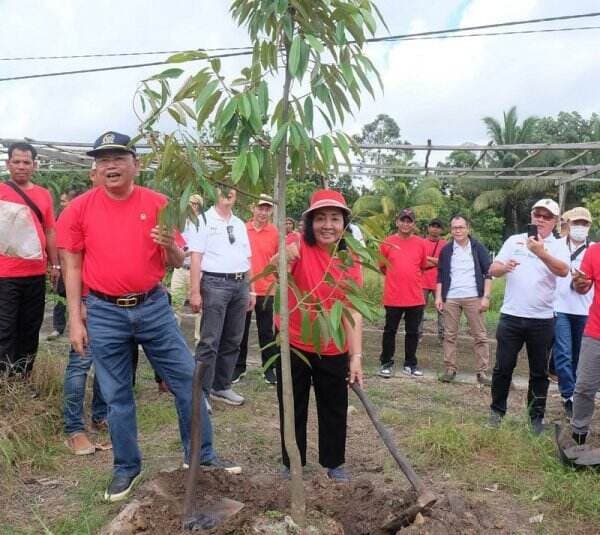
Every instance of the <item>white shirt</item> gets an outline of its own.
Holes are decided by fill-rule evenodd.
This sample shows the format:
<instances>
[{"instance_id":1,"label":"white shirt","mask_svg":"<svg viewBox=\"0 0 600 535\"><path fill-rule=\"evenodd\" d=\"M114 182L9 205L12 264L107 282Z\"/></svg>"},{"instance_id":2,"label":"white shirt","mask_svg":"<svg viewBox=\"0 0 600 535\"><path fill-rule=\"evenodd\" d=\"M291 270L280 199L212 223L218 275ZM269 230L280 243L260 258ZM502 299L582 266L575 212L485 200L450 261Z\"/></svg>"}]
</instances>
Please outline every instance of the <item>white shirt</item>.
<instances>
[{"instance_id":1,"label":"white shirt","mask_svg":"<svg viewBox=\"0 0 600 535\"><path fill-rule=\"evenodd\" d=\"M553 304L557 278L540 259L527 248L527 233L512 235L503 244L495 260L505 263L512 259L520 263L513 271L506 274L506 287L501 312L507 314L519 317L539 319L549 319L553 317ZM544 245L549 254L555 257L559 257L557 250L558 240L551 234L544 241Z\"/></svg>"},{"instance_id":2,"label":"white shirt","mask_svg":"<svg viewBox=\"0 0 600 535\"><path fill-rule=\"evenodd\" d=\"M189 243L193 240L193 236L196 231L196 227L194 223L187 218L184 229L181 234L189 251ZM185 256L183 265L189 268L191 261L190 256ZM199 220L199 224L203 222L201 216L197 219Z\"/></svg>"},{"instance_id":3,"label":"white shirt","mask_svg":"<svg viewBox=\"0 0 600 535\"><path fill-rule=\"evenodd\" d=\"M451 259L450 275L451 279L450 286L448 291L447 298L453 299L466 298L472 298L478 296L473 255L470 240L468 240L465 247L460 246L457 241L453 241L453 253Z\"/></svg>"},{"instance_id":4,"label":"white shirt","mask_svg":"<svg viewBox=\"0 0 600 535\"><path fill-rule=\"evenodd\" d=\"M228 220L221 217L213 206L205 212L206 222L199 216L199 226L197 230L193 224L191 227L188 244L189 251L203 254L201 265L202 271L218 273L236 273L247 272L250 268L250 261L251 251L245 224L239 218L232 214ZM230 234L234 239L233 243L230 242Z\"/></svg>"},{"instance_id":5,"label":"white shirt","mask_svg":"<svg viewBox=\"0 0 600 535\"><path fill-rule=\"evenodd\" d=\"M581 295L571 288L572 274L572 269L579 269L585 253L585 249L579 253L575 260L571 261L571 254L580 248L568 243L566 238L558 239L557 256L569 266L569 273L566 277L557 279L554 306L554 311L562 313L587 316L593 299L594 291L594 286L587 294Z\"/></svg>"}]
</instances>

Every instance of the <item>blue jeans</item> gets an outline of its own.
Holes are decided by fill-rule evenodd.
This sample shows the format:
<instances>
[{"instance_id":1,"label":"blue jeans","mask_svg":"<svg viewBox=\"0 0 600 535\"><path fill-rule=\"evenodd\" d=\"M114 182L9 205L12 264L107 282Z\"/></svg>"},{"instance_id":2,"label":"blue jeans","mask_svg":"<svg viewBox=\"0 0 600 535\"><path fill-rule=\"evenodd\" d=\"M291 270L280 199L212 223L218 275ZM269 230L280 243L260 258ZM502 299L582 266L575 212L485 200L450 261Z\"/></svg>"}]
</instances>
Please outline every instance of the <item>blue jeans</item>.
<instances>
[{"instance_id":1,"label":"blue jeans","mask_svg":"<svg viewBox=\"0 0 600 535\"><path fill-rule=\"evenodd\" d=\"M231 380L240 350L240 346L244 331L245 320L249 302L249 289L247 277L241 280L224 279L212 276L205 273L201 280L202 314L200 332L200 340L196 349L196 357L199 361L208 363L204 384L205 392L209 392L211 388L215 390L225 390L231 388Z\"/></svg>"},{"instance_id":2,"label":"blue jeans","mask_svg":"<svg viewBox=\"0 0 600 535\"><path fill-rule=\"evenodd\" d=\"M576 379L576 373L584 328L587 320L587 316L556 312L555 314L553 355L556 374L558 376L560 393L564 399L568 399L572 397L574 392Z\"/></svg>"},{"instance_id":3,"label":"blue jeans","mask_svg":"<svg viewBox=\"0 0 600 535\"><path fill-rule=\"evenodd\" d=\"M87 319L90 348L102 394L108 406L108 420L113 448L114 462L113 475L131 477L141 471L141 456L137 440L136 411L132 385L132 361L129 348L132 340L141 344L154 369L166 383L175 398L181 439L184 450L184 462L189 463L191 430L192 382L195 362L178 326L164 289L159 289L137 307L123 308L100 299L91 293L87 300ZM206 405L201 403L202 430L201 463L213 460L212 427Z\"/></svg>"},{"instance_id":4,"label":"blue jeans","mask_svg":"<svg viewBox=\"0 0 600 535\"><path fill-rule=\"evenodd\" d=\"M69 355L69 360L64 375L64 429L67 434L84 431L85 425L83 414L83 409L87 376L92 364L92 358L88 351L85 357L82 357L71 348ZM93 386L92 409L92 421L99 422L106 419L108 410L100 391L98 380L94 375Z\"/></svg>"}]
</instances>

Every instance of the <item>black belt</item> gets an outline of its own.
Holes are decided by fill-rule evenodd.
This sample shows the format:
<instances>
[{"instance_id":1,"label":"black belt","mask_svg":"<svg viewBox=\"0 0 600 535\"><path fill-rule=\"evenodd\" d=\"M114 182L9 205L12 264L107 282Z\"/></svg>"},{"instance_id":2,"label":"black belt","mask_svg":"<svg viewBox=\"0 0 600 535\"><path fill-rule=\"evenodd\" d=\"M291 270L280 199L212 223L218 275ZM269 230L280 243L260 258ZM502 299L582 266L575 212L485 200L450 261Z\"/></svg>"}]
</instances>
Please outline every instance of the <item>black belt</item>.
<instances>
[{"instance_id":1,"label":"black belt","mask_svg":"<svg viewBox=\"0 0 600 535\"><path fill-rule=\"evenodd\" d=\"M90 289L89 293L105 301L115 304L120 307L127 308L134 307L142 303L158 290L161 288L161 285L157 285L145 293L133 293L120 296L111 296L95 290Z\"/></svg>"},{"instance_id":2,"label":"black belt","mask_svg":"<svg viewBox=\"0 0 600 535\"><path fill-rule=\"evenodd\" d=\"M204 275L221 278L228 280L244 280L246 276L246 272L230 273L219 273L203 271Z\"/></svg>"}]
</instances>

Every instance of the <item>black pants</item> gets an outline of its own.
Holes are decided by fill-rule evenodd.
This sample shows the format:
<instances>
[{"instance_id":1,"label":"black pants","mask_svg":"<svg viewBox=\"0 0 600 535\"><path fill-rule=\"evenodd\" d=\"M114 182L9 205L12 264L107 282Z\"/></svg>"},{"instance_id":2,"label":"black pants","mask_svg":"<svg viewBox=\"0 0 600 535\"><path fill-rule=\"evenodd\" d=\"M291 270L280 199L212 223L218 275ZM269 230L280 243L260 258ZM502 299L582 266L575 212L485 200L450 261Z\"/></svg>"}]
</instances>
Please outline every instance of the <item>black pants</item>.
<instances>
[{"instance_id":1,"label":"black pants","mask_svg":"<svg viewBox=\"0 0 600 535\"><path fill-rule=\"evenodd\" d=\"M261 350L261 358L263 366L275 355L280 351L275 345L271 345L274 339L273 326L273 296L257 296L254 311L255 312L259 343ZM235 368L234 376L245 371L247 367L246 361L247 359L248 343L252 314L252 310L247 312L245 322L245 328L241 342L239 356ZM274 367L274 362L270 367Z\"/></svg>"},{"instance_id":2,"label":"black pants","mask_svg":"<svg viewBox=\"0 0 600 535\"><path fill-rule=\"evenodd\" d=\"M386 364L392 365L394 362L393 358L395 353L396 335L400 321L404 315L405 323L405 353L404 366L417 367L417 359L416 354L419 338L419 327L423 317L424 305L410 307L397 307L385 306L386 312L386 316L382 342L382 352L380 358L381 365Z\"/></svg>"},{"instance_id":3,"label":"black pants","mask_svg":"<svg viewBox=\"0 0 600 535\"><path fill-rule=\"evenodd\" d=\"M60 302L56 302L54 306L53 313L53 329L62 334L64 333L66 326L66 307L64 303ZM66 293L63 278L61 274L57 282L56 290L56 294L61 297L66 299Z\"/></svg>"},{"instance_id":4,"label":"black pants","mask_svg":"<svg viewBox=\"0 0 600 535\"><path fill-rule=\"evenodd\" d=\"M0 374L11 376L17 374L27 375L31 372L38 348L39 331L43 320L45 301L45 275L24 277L0 278Z\"/></svg>"},{"instance_id":5,"label":"black pants","mask_svg":"<svg viewBox=\"0 0 600 535\"><path fill-rule=\"evenodd\" d=\"M348 372L348 353L332 356L320 356L313 353L292 349L291 364L294 403L296 440L300 453L302 465L306 465L307 433L307 423L311 381L314 386L318 419L319 464L327 468L335 468L345 463L346 426L347 422L348 394L347 378ZM283 465L289 467L290 463L285 446L284 435L284 421L282 395L282 380L277 380L277 392L279 403L280 429ZM293 352L298 351L304 355L310 364L310 367ZM281 378L281 359L277 359L277 376Z\"/></svg>"},{"instance_id":6,"label":"black pants","mask_svg":"<svg viewBox=\"0 0 600 535\"><path fill-rule=\"evenodd\" d=\"M496 361L493 372L491 392L492 396L491 409L501 414L505 414L507 409L507 402L513 371L516 365L518 354L524 343L526 346L529 365L528 410L530 418L539 418L544 416L547 394L549 383L547 375L547 364L553 338L553 319L543 319L523 318L505 314L501 314L496 333L497 342Z\"/></svg>"}]
</instances>

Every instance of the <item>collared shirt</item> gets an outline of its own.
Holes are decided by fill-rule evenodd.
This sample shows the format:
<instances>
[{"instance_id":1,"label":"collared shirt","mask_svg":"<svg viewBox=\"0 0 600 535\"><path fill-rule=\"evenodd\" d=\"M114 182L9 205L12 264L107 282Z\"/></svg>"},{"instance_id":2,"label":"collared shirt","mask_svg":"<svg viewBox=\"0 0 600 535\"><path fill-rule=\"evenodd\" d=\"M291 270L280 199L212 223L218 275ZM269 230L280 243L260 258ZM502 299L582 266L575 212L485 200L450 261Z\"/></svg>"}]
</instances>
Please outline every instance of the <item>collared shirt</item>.
<instances>
[{"instance_id":1,"label":"collared shirt","mask_svg":"<svg viewBox=\"0 0 600 535\"><path fill-rule=\"evenodd\" d=\"M512 259L520 263L513 271L506 274L506 288L501 312L507 314L519 317L538 319L549 319L553 317L553 304L557 278L543 262L527 248L527 233L510 236L503 244L495 260L505 263ZM544 245L549 254L555 257L560 256L557 252L557 240L553 235L549 235L544 241Z\"/></svg>"},{"instance_id":2,"label":"collared shirt","mask_svg":"<svg viewBox=\"0 0 600 535\"><path fill-rule=\"evenodd\" d=\"M478 296L475 274L475 268L470 239L463 248L456 240L453 243L453 252L450 264L451 281L447 297L448 299L471 298Z\"/></svg>"},{"instance_id":3,"label":"collared shirt","mask_svg":"<svg viewBox=\"0 0 600 535\"><path fill-rule=\"evenodd\" d=\"M206 223L200 216L198 229L192 228L189 237L188 247L191 252L197 252L203 255L201 265L202 271L220 273L239 273L249 271L251 250L246 227L242 220L232 214L229 219L225 219L218 214L213 206L205 212Z\"/></svg>"},{"instance_id":4,"label":"collared shirt","mask_svg":"<svg viewBox=\"0 0 600 535\"><path fill-rule=\"evenodd\" d=\"M252 254L251 259L252 272L253 276L259 275L270 264L271 258L278 252L278 230L273 224L269 223L258 229L254 226L252 219L246 224ZM254 290L258 296L274 295L275 291L275 275L273 273L255 280L254 285Z\"/></svg>"},{"instance_id":5,"label":"collared shirt","mask_svg":"<svg viewBox=\"0 0 600 535\"><path fill-rule=\"evenodd\" d=\"M581 264L586 251L585 249L581 251L573 261L570 256L579 248L568 242L566 237L558 240L557 245L557 257L570 266L569 273L566 277L557 279L554 306L554 311L561 313L587 316L594 297L594 287L586 294L579 294L571 286L573 269L580 269Z\"/></svg>"}]
</instances>

